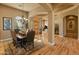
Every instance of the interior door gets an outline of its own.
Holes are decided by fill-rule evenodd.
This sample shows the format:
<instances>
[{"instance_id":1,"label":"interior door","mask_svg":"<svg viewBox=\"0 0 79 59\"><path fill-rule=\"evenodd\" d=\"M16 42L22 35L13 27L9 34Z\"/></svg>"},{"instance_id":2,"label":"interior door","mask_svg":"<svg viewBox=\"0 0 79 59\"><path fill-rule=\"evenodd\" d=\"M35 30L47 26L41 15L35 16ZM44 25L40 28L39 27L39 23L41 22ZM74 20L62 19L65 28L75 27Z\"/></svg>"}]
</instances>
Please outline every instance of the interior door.
<instances>
[{"instance_id":1,"label":"interior door","mask_svg":"<svg viewBox=\"0 0 79 59\"><path fill-rule=\"evenodd\" d=\"M68 37L77 38L78 36L78 17L73 15L70 15L66 16L66 36Z\"/></svg>"}]
</instances>

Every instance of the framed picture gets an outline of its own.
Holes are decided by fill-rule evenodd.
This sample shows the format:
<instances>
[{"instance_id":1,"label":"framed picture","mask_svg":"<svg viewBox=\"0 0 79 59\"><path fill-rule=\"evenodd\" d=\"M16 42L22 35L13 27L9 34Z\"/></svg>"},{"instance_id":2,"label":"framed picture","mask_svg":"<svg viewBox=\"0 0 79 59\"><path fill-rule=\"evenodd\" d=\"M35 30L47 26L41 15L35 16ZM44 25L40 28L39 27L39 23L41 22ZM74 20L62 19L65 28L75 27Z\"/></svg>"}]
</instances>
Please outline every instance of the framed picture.
<instances>
[{"instance_id":1,"label":"framed picture","mask_svg":"<svg viewBox=\"0 0 79 59\"><path fill-rule=\"evenodd\" d=\"M10 17L3 17L3 30L10 30L12 27L12 20L11 22L12 18Z\"/></svg>"}]
</instances>

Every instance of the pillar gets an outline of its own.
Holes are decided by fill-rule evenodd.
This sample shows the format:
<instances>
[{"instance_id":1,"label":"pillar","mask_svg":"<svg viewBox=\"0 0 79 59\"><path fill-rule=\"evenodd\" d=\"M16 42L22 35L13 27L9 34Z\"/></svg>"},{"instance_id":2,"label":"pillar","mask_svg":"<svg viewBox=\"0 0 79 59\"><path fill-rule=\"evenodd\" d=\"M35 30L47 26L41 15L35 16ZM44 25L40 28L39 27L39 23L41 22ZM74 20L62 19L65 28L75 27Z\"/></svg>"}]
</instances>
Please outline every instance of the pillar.
<instances>
[{"instance_id":1,"label":"pillar","mask_svg":"<svg viewBox=\"0 0 79 59\"><path fill-rule=\"evenodd\" d=\"M55 44L54 37L54 11L49 11L48 14L48 40L49 44L54 45Z\"/></svg>"},{"instance_id":2,"label":"pillar","mask_svg":"<svg viewBox=\"0 0 79 59\"><path fill-rule=\"evenodd\" d=\"M78 41L79 39L79 5L78 7Z\"/></svg>"},{"instance_id":3,"label":"pillar","mask_svg":"<svg viewBox=\"0 0 79 59\"><path fill-rule=\"evenodd\" d=\"M59 34L62 38L63 36L63 17L60 15L58 15L59 25Z\"/></svg>"}]
</instances>

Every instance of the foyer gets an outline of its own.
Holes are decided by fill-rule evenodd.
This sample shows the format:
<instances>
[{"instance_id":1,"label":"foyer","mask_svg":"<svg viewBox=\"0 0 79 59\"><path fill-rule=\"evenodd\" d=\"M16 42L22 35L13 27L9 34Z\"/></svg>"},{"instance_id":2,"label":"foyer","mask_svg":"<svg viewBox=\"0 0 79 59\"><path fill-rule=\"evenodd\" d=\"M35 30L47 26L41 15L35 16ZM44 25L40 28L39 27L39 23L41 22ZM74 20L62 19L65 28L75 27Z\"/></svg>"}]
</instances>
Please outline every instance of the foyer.
<instances>
[{"instance_id":1,"label":"foyer","mask_svg":"<svg viewBox=\"0 0 79 59\"><path fill-rule=\"evenodd\" d=\"M79 46L78 48L79 40L79 4L71 3L0 3L0 54L3 55L78 55L79 53ZM22 48L21 47L17 48L14 45L13 41L14 37L18 37L17 36L16 34L13 38L11 31L16 31L14 30L18 31L21 30L23 31L25 36L24 37L27 35L27 37L30 36L26 34L26 33L28 29L28 32L32 30L35 32L35 35L30 32L34 38L32 41L33 45L34 48L30 49L28 49L32 47L27 44L29 42L26 42L27 45ZM23 33L20 31L21 35ZM31 38L32 40L31 36L27 39ZM19 30L17 30L15 29L17 29ZM24 40L23 38L22 40Z\"/></svg>"}]
</instances>

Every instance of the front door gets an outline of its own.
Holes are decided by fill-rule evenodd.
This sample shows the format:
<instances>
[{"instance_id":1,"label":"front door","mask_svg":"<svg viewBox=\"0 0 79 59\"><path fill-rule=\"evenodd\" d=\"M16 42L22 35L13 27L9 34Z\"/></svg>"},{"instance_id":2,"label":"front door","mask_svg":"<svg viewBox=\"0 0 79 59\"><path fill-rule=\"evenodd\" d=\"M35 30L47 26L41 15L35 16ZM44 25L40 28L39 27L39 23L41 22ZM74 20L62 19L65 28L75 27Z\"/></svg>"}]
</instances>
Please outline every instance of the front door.
<instances>
[{"instance_id":1,"label":"front door","mask_svg":"<svg viewBox=\"0 0 79 59\"><path fill-rule=\"evenodd\" d=\"M70 15L66 16L66 37L68 37L77 38L78 36L78 17L73 15Z\"/></svg>"}]
</instances>

